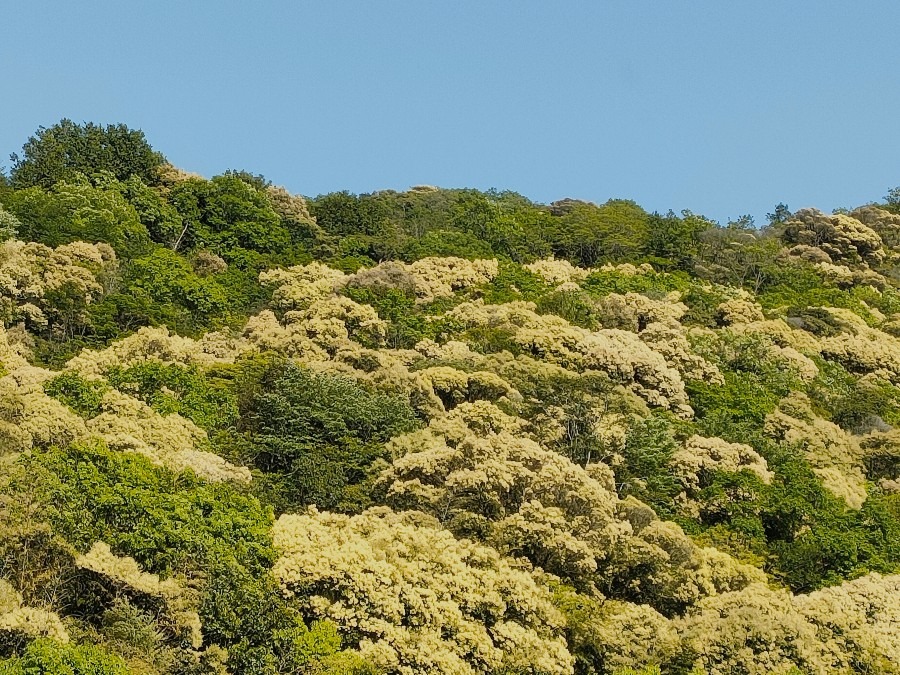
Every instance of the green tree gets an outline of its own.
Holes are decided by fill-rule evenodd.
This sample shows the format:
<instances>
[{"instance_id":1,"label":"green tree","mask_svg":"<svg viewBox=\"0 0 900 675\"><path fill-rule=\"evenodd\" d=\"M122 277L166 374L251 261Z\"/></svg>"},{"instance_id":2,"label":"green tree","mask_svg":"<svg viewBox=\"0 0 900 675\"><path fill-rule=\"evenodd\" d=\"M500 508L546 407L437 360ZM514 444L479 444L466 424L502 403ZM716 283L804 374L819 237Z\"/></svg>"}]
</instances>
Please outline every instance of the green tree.
<instances>
[{"instance_id":1,"label":"green tree","mask_svg":"<svg viewBox=\"0 0 900 675\"><path fill-rule=\"evenodd\" d=\"M42 127L24 144L21 155L11 154L12 168L11 177L14 187L21 188L34 186L49 188L59 181L72 181L77 173L91 175L100 171L109 171L118 179L124 181L134 174L149 185L158 184L158 169L166 159L151 147L141 130L133 130L122 124L102 126L90 123L79 125L67 118L48 128Z\"/></svg>"},{"instance_id":2,"label":"green tree","mask_svg":"<svg viewBox=\"0 0 900 675\"><path fill-rule=\"evenodd\" d=\"M717 227L716 223L704 217L685 210L680 218L671 211L664 215L652 214L649 218L648 235L645 247L646 254L654 264L665 269L678 269L691 272L698 252L702 234L706 231Z\"/></svg>"},{"instance_id":3,"label":"green tree","mask_svg":"<svg viewBox=\"0 0 900 675\"><path fill-rule=\"evenodd\" d=\"M84 174L76 174L67 181L56 182L49 191L39 187L30 187L12 192L5 197L5 207L21 222L18 235L22 240L39 242L53 247L79 240L94 243L103 242L112 246L121 257L133 257L146 251L150 244L150 238L135 209L118 190L92 184Z\"/></svg>"},{"instance_id":4,"label":"green tree","mask_svg":"<svg viewBox=\"0 0 900 675\"><path fill-rule=\"evenodd\" d=\"M557 211L559 215L554 224L553 246L556 253L587 267L608 261L614 262L638 260L647 244L650 225L649 214L631 200L610 200L601 206L585 202L571 201Z\"/></svg>"},{"instance_id":5,"label":"green tree","mask_svg":"<svg viewBox=\"0 0 900 675\"><path fill-rule=\"evenodd\" d=\"M172 250L188 250L196 248L205 248L218 254L228 261L239 259L243 250L270 254L283 253L292 246L291 233L273 207L265 190L245 180L239 174L231 173L208 179L194 178L180 182L172 188L169 198L176 208L183 222L182 231L171 245Z\"/></svg>"},{"instance_id":6,"label":"green tree","mask_svg":"<svg viewBox=\"0 0 900 675\"><path fill-rule=\"evenodd\" d=\"M235 447L241 451L240 459L263 471L267 476L271 498L280 509L298 505L315 504L321 508L357 509L359 500L367 501L367 494L360 495L355 487L366 481L368 467L378 458L384 456L383 444L392 437L414 427L416 423L412 409L406 399L368 390L346 377L314 373L296 365L275 362L264 367L251 384L239 385L253 393L241 401L241 415L238 430L247 434L246 443Z\"/></svg>"},{"instance_id":7,"label":"green tree","mask_svg":"<svg viewBox=\"0 0 900 675\"><path fill-rule=\"evenodd\" d=\"M27 646L21 656L5 660L0 660L0 675L127 675L131 672L123 659L99 647L88 645L61 644L50 639L38 639Z\"/></svg>"}]
</instances>

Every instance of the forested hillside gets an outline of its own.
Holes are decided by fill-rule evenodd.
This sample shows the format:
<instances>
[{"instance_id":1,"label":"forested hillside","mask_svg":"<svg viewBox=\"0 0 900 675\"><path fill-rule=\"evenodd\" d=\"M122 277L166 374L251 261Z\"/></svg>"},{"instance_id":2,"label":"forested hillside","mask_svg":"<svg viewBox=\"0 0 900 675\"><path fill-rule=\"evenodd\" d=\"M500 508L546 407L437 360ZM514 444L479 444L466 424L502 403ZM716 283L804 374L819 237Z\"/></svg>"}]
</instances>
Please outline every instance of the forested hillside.
<instances>
[{"instance_id":1,"label":"forested hillside","mask_svg":"<svg viewBox=\"0 0 900 675\"><path fill-rule=\"evenodd\" d=\"M244 170L205 178L171 166L138 130L63 121L29 138L0 183L0 674L317 674L452 675L899 673L900 663L900 189L878 203L833 213L777 205L764 227L745 217L723 225L693 213L649 213L632 201L534 203L517 193L418 186L408 191L302 197Z\"/></svg>"}]
</instances>

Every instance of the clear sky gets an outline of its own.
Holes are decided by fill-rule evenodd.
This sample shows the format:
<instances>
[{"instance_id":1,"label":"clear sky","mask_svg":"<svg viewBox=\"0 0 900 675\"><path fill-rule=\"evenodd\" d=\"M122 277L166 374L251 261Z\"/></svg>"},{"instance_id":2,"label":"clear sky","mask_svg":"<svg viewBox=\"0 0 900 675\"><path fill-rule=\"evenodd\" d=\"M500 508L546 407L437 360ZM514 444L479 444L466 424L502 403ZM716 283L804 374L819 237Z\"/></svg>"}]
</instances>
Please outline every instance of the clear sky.
<instances>
[{"instance_id":1,"label":"clear sky","mask_svg":"<svg viewBox=\"0 0 900 675\"><path fill-rule=\"evenodd\" d=\"M569 196L601 202L611 197L632 198L649 210L690 209L721 221L749 212L761 223L778 202L827 210L879 200L900 180L900 1L692 0L491 1L487 0L153 1L0 1L0 158L18 150L35 128L69 117L76 121L121 122L144 130L151 143L178 166L210 176L230 168L246 169L308 196L342 189L363 192L421 184L515 190L541 203Z\"/></svg>"}]
</instances>

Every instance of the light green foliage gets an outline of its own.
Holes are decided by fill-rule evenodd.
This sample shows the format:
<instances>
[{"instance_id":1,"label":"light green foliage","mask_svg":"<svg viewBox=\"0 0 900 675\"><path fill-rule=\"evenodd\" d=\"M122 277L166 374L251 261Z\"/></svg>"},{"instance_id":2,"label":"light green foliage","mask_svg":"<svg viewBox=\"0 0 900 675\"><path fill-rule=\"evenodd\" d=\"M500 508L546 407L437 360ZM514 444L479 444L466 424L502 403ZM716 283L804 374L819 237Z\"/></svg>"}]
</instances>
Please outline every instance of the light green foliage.
<instances>
[{"instance_id":1,"label":"light green foliage","mask_svg":"<svg viewBox=\"0 0 900 675\"><path fill-rule=\"evenodd\" d=\"M540 276L516 263L504 263L500 265L499 273L488 285L483 297L486 303L502 303L517 300L538 300L550 290L545 282Z\"/></svg>"},{"instance_id":2,"label":"light green foliage","mask_svg":"<svg viewBox=\"0 0 900 675\"><path fill-rule=\"evenodd\" d=\"M554 251L557 255L576 260L584 267L590 267L600 262L629 260L638 257L646 243L649 229L649 215L634 202L627 200L611 200L601 206L585 202L571 201L558 207L559 218L553 223L559 242Z\"/></svg>"},{"instance_id":3,"label":"light green foliage","mask_svg":"<svg viewBox=\"0 0 900 675\"><path fill-rule=\"evenodd\" d=\"M92 184L84 175L76 174L64 182L55 183L50 189L32 187L10 193L5 199L5 207L21 221L18 236L29 241L36 241L53 247L75 241L104 242L110 245L121 255L134 255L146 250L150 243L149 235L134 208L118 190Z\"/></svg>"},{"instance_id":4,"label":"light green foliage","mask_svg":"<svg viewBox=\"0 0 900 675\"><path fill-rule=\"evenodd\" d=\"M451 230L436 230L425 233L421 238L411 239L404 247L402 255L403 259L411 261L431 256L452 256L470 259L481 259L493 257L495 253L489 244L470 233Z\"/></svg>"},{"instance_id":5,"label":"light green foliage","mask_svg":"<svg viewBox=\"0 0 900 675\"><path fill-rule=\"evenodd\" d=\"M101 648L88 645L66 645L42 638L31 643L21 656L0 661L0 675L129 675L130 671L124 659Z\"/></svg>"},{"instance_id":6,"label":"light green foliage","mask_svg":"<svg viewBox=\"0 0 900 675\"><path fill-rule=\"evenodd\" d=\"M127 369L115 368L106 375L111 385L121 391L136 396L162 414L177 413L189 419L202 428L209 430L218 427L227 427L236 422L238 416L237 399L229 372L224 369L218 371L225 377L217 378L217 371L203 371L196 367L185 367L174 364L166 365L152 361L133 366Z\"/></svg>"},{"instance_id":7,"label":"light green foliage","mask_svg":"<svg viewBox=\"0 0 900 675\"><path fill-rule=\"evenodd\" d=\"M650 295L657 294L664 294L676 290L686 290L690 283L690 278L682 273L664 273L651 271L634 274L627 274L611 269L604 269L600 268L588 276L583 285L583 289L596 296L602 296L611 293L624 294L630 292L636 292Z\"/></svg>"},{"instance_id":8,"label":"light green foliage","mask_svg":"<svg viewBox=\"0 0 900 675\"><path fill-rule=\"evenodd\" d=\"M227 296L214 279L201 278L195 274L188 263L173 251L163 248L158 248L148 256L134 261L128 275L128 291L136 297L144 300L148 305L157 303L182 307L192 314L197 314L201 324L205 319L224 313L228 305Z\"/></svg>"},{"instance_id":9,"label":"light green foliage","mask_svg":"<svg viewBox=\"0 0 900 675\"><path fill-rule=\"evenodd\" d=\"M674 437L675 430L671 422L662 416L655 416L640 421L629 429L621 452L622 462L616 468L616 482L622 495L633 495L651 505L662 515L672 515L673 500L681 490L668 466L678 445Z\"/></svg>"},{"instance_id":10,"label":"light green foliage","mask_svg":"<svg viewBox=\"0 0 900 675\"><path fill-rule=\"evenodd\" d=\"M45 392L76 411L79 415L87 419L94 417L100 413L103 396L107 388L102 382L86 380L74 373L64 373L55 377L44 384Z\"/></svg>"},{"instance_id":11,"label":"light green foliage","mask_svg":"<svg viewBox=\"0 0 900 675\"><path fill-rule=\"evenodd\" d=\"M228 483L207 483L188 474L175 475L151 464L141 456L113 452L100 445L79 444L63 450L53 449L22 458L25 474L15 488L32 492L46 505L45 516L64 537L82 550L87 550L96 540L107 542L117 552L134 558L149 571L165 575L197 568L220 556L234 559L253 570L264 569L273 556L268 532L272 514L254 498Z\"/></svg>"}]
</instances>

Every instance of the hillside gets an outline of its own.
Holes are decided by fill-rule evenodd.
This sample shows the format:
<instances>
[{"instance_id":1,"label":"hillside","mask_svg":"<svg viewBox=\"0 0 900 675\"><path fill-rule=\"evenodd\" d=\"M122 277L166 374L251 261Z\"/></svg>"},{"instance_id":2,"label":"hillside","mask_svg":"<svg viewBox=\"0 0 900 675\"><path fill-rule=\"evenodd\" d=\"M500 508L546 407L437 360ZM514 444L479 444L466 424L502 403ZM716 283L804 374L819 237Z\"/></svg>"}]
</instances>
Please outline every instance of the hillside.
<instances>
[{"instance_id":1,"label":"hillside","mask_svg":"<svg viewBox=\"0 0 900 675\"><path fill-rule=\"evenodd\" d=\"M747 216L724 226L692 213L649 213L632 201L534 203L516 193L434 188L302 198L242 170L207 179L175 168L138 131L64 121L30 138L0 186L0 673L161 673L454 675L896 673L900 663L900 190L879 203L831 214L779 205L760 229Z\"/></svg>"}]
</instances>

